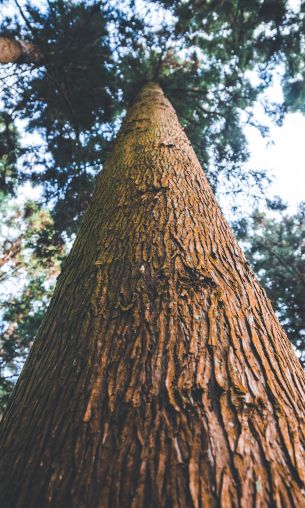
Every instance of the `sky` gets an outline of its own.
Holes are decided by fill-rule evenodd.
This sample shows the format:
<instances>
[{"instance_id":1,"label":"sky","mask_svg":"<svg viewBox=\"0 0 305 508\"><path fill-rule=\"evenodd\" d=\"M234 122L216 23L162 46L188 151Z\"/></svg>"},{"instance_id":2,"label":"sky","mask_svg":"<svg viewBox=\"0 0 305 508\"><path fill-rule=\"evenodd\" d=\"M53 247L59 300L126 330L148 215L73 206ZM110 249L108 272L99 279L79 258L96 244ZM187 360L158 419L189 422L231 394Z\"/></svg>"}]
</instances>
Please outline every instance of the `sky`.
<instances>
[{"instance_id":1,"label":"sky","mask_svg":"<svg viewBox=\"0 0 305 508\"><path fill-rule=\"evenodd\" d=\"M245 128L246 135L248 140L251 156L248 165L257 168L266 168L271 176L275 177L270 187L270 193L278 195L295 209L299 201L305 201L305 116L300 113L291 113L286 116L282 127L270 126L270 136L268 141L264 140L255 127L249 127Z\"/></svg>"},{"instance_id":2,"label":"sky","mask_svg":"<svg viewBox=\"0 0 305 508\"><path fill-rule=\"evenodd\" d=\"M300 113L291 113L287 114L281 127L277 127L269 122L270 136L268 140L264 140L257 130L252 127L245 127L245 133L249 144L249 148L251 155L248 165L258 169L265 168L268 170L268 174L273 177L273 181L270 187L270 193L279 196L290 205L290 209L296 209L297 205L300 201L305 201L305 116ZM267 94L269 99L276 102L281 102L282 94L280 83L280 77L277 78ZM297 13L300 8L301 0L290 0L290 5ZM257 117L261 117L262 114L258 107L257 112Z\"/></svg>"}]
</instances>

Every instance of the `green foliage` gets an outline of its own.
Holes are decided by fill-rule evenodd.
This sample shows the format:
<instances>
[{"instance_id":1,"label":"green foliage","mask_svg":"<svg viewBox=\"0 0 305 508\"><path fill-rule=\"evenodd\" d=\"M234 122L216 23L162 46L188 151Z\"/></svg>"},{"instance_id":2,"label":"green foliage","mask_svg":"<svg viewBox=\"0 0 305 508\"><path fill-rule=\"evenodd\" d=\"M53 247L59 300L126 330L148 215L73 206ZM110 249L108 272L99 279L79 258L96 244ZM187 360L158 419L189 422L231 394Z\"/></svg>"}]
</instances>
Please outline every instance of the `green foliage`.
<instances>
[{"instance_id":1,"label":"green foliage","mask_svg":"<svg viewBox=\"0 0 305 508\"><path fill-rule=\"evenodd\" d=\"M285 97L286 108L291 111L298 111L305 112L305 76L304 55L305 33L305 4L303 0L301 2L300 12L296 24L299 28L295 37L291 39L291 42L289 46L289 57L283 78L283 89Z\"/></svg>"},{"instance_id":2,"label":"green foliage","mask_svg":"<svg viewBox=\"0 0 305 508\"><path fill-rule=\"evenodd\" d=\"M305 302L304 298L305 290L305 203L300 204L297 213L289 215L286 205L280 200L280 199L269 202L269 212L262 213L257 210L249 220L243 220L235 225L235 230L244 247L247 258L266 290L268 295L289 338L296 348L301 361L305 367Z\"/></svg>"},{"instance_id":3,"label":"green foliage","mask_svg":"<svg viewBox=\"0 0 305 508\"><path fill-rule=\"evenodd\" d=\"M39 7L33 6L32 2L25 2L18 16L2 20L2 32L31 42L39 48L43 55L43 65L13 66L13 77L4 82L4 99L7 109L16 118L26 120L26 130L36 135L35 142L30 144L20 166L19 177L43 185L45 200L52 201L55 226L59 232L75 232L81 215L87 204L98 172L109 150L122 115L146 80L158 80L173 103L214 189L225 179L231 180L235 192L242 192L246 184L256 196L261 193L265 175L263 171L246 173L244 163L248 156L240 113L246 110L250 122L252 106L264 89L269 86L274 70L282 62L289 71L292 79L296 79L294 69L299 71L300 51L304 19L302 14L293 13L287 0L244 0L176 1L142 2L140 14L132 0L123 3L110 2L50 0ZM269 107L267 112L280 122L286 106ZM255 70L259 76L259 82L253 84L247 72ZM63 213L63 202L70 209L68 214ZM157 16L149 15L154 7Z\"/></svg>"},{"instance_id":4,"label":"green foliage","mask_svg":"<svg viewBox=\"0 0 305 508\"><path fill-rule=\"evenodd\" d=\"M260 194L264 180L264 172L246 172L243 166L248 155L240 117L241 110L249 110L262 90L269 84L274 63L270 63L270 72L261 72L260 85L252 85L245 73L276 55L276 50L270 51L272 36L264 38L262 29L272 16L277 24L286 23L286 2L277 3L276 13L265 3L257 15L258 2L195 2L194 6L187 2L164 2L163 20L159 23L154 16L150 16L151 3L143 2L141 16L132 1L126 3L52 0L38 8L26 1L21 16L4 20L2 24L2 32L31 42L38 47L44 56L42 66L14 65L15 80L9 79L4 89L4 99L7 109L16 118L26 120L26 131L37 135L20 162L19 177L43 185L45 199L53 204L53 215L58 232L75 232L81 215L89 200L97 173L104 161L123 114L144 82L151 80L159 81L175 107L215 191L224 179L229 179L235 192L242 191L247 181L254 194ZM168 7L174 7L176 17L171 16ZM257 31L255 45L252 38ZM69 213L62 213L67 206Z\"/></svg>"},{"instance_id":5,"label":"green foliage","mask_svg":"<svg viewBox=\"0 0 305 508\"><path fill-rule=\"evenodd\" d=\"M53 199L56 218L56 201L64 199L71 203L77 188L86 189L88 195L84 201L80 195L72 217L61 214L60 219L56 225L58 230L73 229L74 220L79 211L83 211L91 192L95 174L100 167L106 152L105 147L109 141L108 123L114 121L117 90L115 80L115 71L108 27L110 20L110 9L101 3L85 2L70 2L50 0L45 8L37 8L29 1L24 8L25 23L23 17L4 20L1 31L31 42L39 48L43 55L43 65L17 65L4 90L3 98L7 111L11 111L15 119L20 119L26 121L26 131L34 134L34 143L30 142L19 177L43 185L46 200ZM86 185L81 187L85 179Z\"/></svg>"},{"instance_id":6,"label":"green foliage","mask_svg":"<svg viewBox=\"0 0 305 508\"><path fill-rule=\"evenodd\" d=\"M9 194L7 193L13 194L15 187L17 175L17 169L16 165L18 153L20 151L17 140L17 132L10 116L5 112L1 112L0 115L0 192L4 195Z\"/></svg>"},{"instance_id":7,"label":"green foliage","mask_svg":"<svg viewBox=\"0 0 305 508\"><path fill-rule=\"evenodd\" d=\"M29 201L25 202L22 198L22 189L18 188L18 170L17 166L18 156L22 151L20 147L19 134L10 116L2 112L0 119L0 170L1 180L0 203L0 411L5 406L41 321L47 304L51 295L55 280L59 272L61 261L65 254L66 248L60 236L54 228L54 222L51 216L50 210L43 208L37 202Z\"/></svg>"},{"instance_id":8,"label":"green foliage","mask_svg":"<svg viewBox=\"0 0 305 508\"><path fill-rule=\"evenodd\" d=\"M267 76L274 65L281 59L290 62L289 50L294 49L298 54L302 37L303 19L301 13L292 11L291 2L284 0L203 0L159 0L163 5L172 9L177 17L176 34L185 33L190 44L195 44L203 50L205 54L213 54L216 61L221 61L229 65L223 70L230 82L240 78L245 69L252 68L256 64L268 64L268 68L261 66L261 70Z\"/></svg>"},{"instance_id":9,"label":"green foliage","mask_svg":"<svg viewBox=\"0 0 305 508\"><path fill-rule=\"evenodd\" d=\"M40 324L55 283L56 278L59 273L61 261L66 253L65 246L54 230L52 218L48 210L43 210L36 202L28 202L21 206L10 198L6 197L1 200L1 215L2 219L0 225L1 250L0 259L0 280L1 284L0 301L0 408L5 405Z\"/></svg>"},{"instance_id":10,"label":"green foliage","mask_svg":"<svg viewBox=\"0 0 305 508\"><path fill-rule=\"evenodd\" d=\"M183 33L186 47L195 48L199 59L200 67L206 86L200 86L200 93L205 89L208 99L204 101L205 108L219 115L219 119L223 121L222 127L218 127L214 138L209 134L202 139L212 143L217 176L221 167L228 164L230 174L235 171L238 181L240 172L236 169L242 167L246 152L239 115L240 110L245 110L249 115L249 120L252 124L251 106L272 81L274 73L281 73L283 77L282 83L285 99L282 104L265 104L265 111L272 119L280 124L287 109L304 111L304 84L305 72L304 61L305 5L302 1L300 10L294 11L291 6L291 2L287 0L194 0L160 0L161 4L172 10L176 17L175 32L178 37ZM210 99L209 94L213 96L213 107L209 107ZM267 131L264 126L258 126L263 133ZM256 78L253 83L253 74L254 70ZM229 120L229 130L226 128Z\"/></svg>"}]
</instances>

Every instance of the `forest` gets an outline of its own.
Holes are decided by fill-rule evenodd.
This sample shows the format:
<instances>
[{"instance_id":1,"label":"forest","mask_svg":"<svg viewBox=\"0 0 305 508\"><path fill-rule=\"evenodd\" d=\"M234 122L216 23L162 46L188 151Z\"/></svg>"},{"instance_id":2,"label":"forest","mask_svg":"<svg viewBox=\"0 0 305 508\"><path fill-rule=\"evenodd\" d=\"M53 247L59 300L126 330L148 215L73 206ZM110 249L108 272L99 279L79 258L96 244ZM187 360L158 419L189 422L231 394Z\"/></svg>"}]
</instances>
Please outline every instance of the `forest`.
<instances>
[{"instance_id":1,"label":"forest","mask_svg":"<svg viewBox=\"0 0 305 508\"><path fill-rule=\"evenodd\" d=\"M1 442L0 506L6 508L252 507L305 507L305 199L294 209L272 190L272 176L269 169L253 167L246 131L249 125L272 144L270 125L281 126L289 113L305 114L305 1L279 0L44 0L0 0L0 398ZM271 100L274 82L280 83L281 99Z\"/></svg>"}]
</instances>

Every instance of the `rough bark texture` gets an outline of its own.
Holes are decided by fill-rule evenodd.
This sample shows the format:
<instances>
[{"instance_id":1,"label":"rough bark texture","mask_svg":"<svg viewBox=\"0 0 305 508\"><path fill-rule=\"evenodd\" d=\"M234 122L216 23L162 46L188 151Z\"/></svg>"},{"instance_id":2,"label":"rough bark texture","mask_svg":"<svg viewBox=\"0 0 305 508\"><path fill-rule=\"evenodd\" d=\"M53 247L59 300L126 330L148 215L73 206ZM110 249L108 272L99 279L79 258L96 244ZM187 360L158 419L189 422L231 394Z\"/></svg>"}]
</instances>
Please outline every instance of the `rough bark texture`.
<instances>
[{"instance_id":1,"label":"rough bark texture","mask_svg":"<svg viewBox=\"0 0 305 508\"><path fill-rule=\"evenodd\" d=\"M274 314L269 301L255 279L217 205L205 176L171 106L157 85L149 83L142 91L127 115L112 154L99 179L93 199L71 253L67 260L39 335L35 342L2 425L2 466L1 501L6 508L185 507L304 507L305 501L303 488L305 475L304 442L304 374Z\"/></svg>"},{"instance_id":2,"label":"rough bark texture","mask_svg":"<svg viewBox=\"0 0 305 508\"><path fill-rule=\"evenodd\" d=\"M15 63L39 63L43 60L43 56L39 49L34 45L25 41L20 41L16 40L6 37L0 36L0 64Z\"/></svg>"}]
</instances>

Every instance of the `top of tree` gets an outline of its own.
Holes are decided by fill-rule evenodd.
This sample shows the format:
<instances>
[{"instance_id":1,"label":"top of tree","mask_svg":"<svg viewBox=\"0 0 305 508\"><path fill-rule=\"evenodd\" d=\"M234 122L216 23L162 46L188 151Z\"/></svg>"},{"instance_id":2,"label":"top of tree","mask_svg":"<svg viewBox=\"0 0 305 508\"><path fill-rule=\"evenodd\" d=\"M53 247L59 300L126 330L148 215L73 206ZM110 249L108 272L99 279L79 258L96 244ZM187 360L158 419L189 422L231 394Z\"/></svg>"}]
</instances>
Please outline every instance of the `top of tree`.
<instances>
[{"instance_id":1,"label":"top of tree","mask_svg":"<svg viewBox=\"0 0 305 508\"><path fill-rule=\"evenodd\" d=\"M28 148L28 156L24 155L19 177L43 184L46 200L52 200L56 228L61 231L74 231L81 213L87 205L97 171L103 163L126 108L145 81L154 80L159 82L174 105L214 188L226 178L236 193L246 186L255 192L255 184L261 185L264 173L241 170L248 155L239 112L246 109L249 122L253 122L250 108L264 88L270 83L273 69L282 56L286 58L300 42L301 20L288 8L288 2L248 2L190 2L162 1L163 22L157 24L154 18L146 15L152 3L143 2L141 18L134 2L96 2L51 0L38 8L30 2L25 2L15 16L3 19L1 30L2 36L25 42L36 48L42 56L42 60L20 65L15 64L9 73L7 65L3 73L3 99L8 112L16 119L25 120L25 130L36 135ZM258 85L254 85L245 72L254 69L259 70L261 78ZM280 116L282 111L279 106L275 112Z\"/></svg>"}]
</instances>

